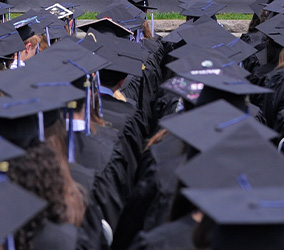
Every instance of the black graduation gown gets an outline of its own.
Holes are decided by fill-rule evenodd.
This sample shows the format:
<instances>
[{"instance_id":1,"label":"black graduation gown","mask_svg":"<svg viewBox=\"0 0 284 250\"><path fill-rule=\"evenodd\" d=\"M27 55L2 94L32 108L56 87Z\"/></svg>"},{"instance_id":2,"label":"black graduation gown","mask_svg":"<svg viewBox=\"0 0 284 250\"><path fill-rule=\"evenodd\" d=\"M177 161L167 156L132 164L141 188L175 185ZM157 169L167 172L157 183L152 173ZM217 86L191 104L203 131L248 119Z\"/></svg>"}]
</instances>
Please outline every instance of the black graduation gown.
<instances>
[{"instance_id":1,"label":"black graduation gown","mask_svg":"<svg viewBox=\"0 0 284 250\"><path fill-rule=\"evenodd\" d=\"M87 136L82 132L75 132L75 160L79 163L88 168L94 169L96 172L92 191L102 211L103 216L113 229L115 228L120 212L124 205L127 194L127 162L125 161L120 148L117 148L114 142L108 138L93 134Z\"/></svg>"},{"instance_id":2,"label":"black graduation gown","mask_svg":"<svg viewBox=\"0 0 284 250\"><path fill-rule=\"evenodd\" d=\"M143 231L138 234L131 244L127 250L151 250L155 249L172 250L193 250L195 249L192 238L193 238L193 234L196 224L196 222L192 219L190 215L187 215L177 220L166 223L155 228L148 232Z\"/></svg>"},{"instance_id":3,"label":"black graduation gown","mask_svg":"<svg viewBox=\"0 0 284 250\"><path fill-rule=\"evenodd\" d=\"M188 158L185 154L171 159L167 158L160 165L149 167L134 189L123 210L120 217L117 228L114 234L114 239L112 247L114 249L126 249L132 240L139 231L144 229L149 230L152 228L165 222L168 218L173 198L176 188L177 180L174 174L174 170Z\"/></svg>"},{"instance_id":4,"label":"black graduation gown","mask_svg":"<svg viewBox=\"0 0 284 250\"><path fill-rule=\"evenodd\" d=\"M102 249L108 249L106 241L104 237L102 225L103 214L93 194L93 189L95 178L95 170L82 166L77 163L74 163L69 165L70 172L73 179L84 187L87 193L88 204L83 221L82 225L79 231L79 235L77 245L77 249L91 250Z\"/></svg>"},{"instance_id":5,"label":"black graduation gown","mask_svg":"<svg viewBox=\"0 0 284 250\"><path fill-rule=\"evenodd\" d=\"M284 68L281 68L274 71L267 75L267 82L266 87L270 88L270 89L274 90L274 93L265 95L264 99L263 108L262 110L268 126L278 132L279 132L281 137L284 137Z\"/></svg>"},{"instance_id":6,"label":"black graduation gown","mask_svg":"<svg viewBox=\"0 0 284 250\"><path fill-rule=\"evenodd\" d=\"M37 233L34 238L34 250L75 250L76 248L77 241L78 235L78 231L76 227L74 225L70 224L56 224L47 220L45 220L43 226L43 228L38 232Z\"/></svg>"},{"instance_id":7,"label":"black graduation gown","mask_svg":"<svg viewBox=\"0 0 284 250\"><path fill-rule=\"evenodd\" d=\"M148 130L149 132L147 121L143 112L135 108L131 104L118 100L112 96L106 95L101 95L102 101L103 110L109 110L116 113L123 114L127 115L125 122L123 127L123 130L120 130L123 134L131 146L133 153L138 161L141 155L144 145L144 140L148 135ZM110 122L114 124L118 120L109 116L108 118Z\"/></svg>"}]
</instances>

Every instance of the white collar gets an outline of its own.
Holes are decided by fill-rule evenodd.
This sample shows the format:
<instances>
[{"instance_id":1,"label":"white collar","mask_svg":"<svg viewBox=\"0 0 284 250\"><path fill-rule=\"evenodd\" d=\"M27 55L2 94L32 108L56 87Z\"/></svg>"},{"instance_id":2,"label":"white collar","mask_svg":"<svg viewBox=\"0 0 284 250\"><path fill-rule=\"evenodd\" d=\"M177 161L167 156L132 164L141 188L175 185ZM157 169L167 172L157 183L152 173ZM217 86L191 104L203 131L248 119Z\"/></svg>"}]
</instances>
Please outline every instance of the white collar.
<instances>
[{"instance_id":1,"label":"white collar","mask_svg":"<svg viewBox=\"0 0 284 250\"><path fill-rule=\"evenodd\" d=\"M73 126L73 131L76 132L84 131L85 129L85 121L83 120L74 119L72 120ZM67 117L66 122L66 129L68 132L69 128L69 120Z\"/></svg>"},{"instance_id":2,"label":"white collar","mask_svg":"<svg viewBox=\"0 0 284 250\"><path fill-rule=\"evenodd\" d=\"M10 69L17 69L18 67L17 60L14 60L12 64L10 65ZM25 64L21 59L20 61L20 67L24 67L25 65Z\"/></svg>"}]
</instances>

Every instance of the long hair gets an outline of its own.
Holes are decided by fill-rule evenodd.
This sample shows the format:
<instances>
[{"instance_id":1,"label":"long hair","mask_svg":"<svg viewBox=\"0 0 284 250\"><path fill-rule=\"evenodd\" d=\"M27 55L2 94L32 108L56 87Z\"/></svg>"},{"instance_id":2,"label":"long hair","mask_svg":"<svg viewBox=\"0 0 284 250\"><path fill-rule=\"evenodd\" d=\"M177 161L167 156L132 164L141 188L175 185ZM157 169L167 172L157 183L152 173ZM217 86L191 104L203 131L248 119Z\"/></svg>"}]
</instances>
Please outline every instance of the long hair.
<instances>
[{"instance_id":1,"label":"long hair","mask_svg":"<svg viewBox=\"0 0 284 250\"><path fill-rule=\"evenodd\" d=\"M30 248L33 236L43 218L46 218L56 223L61 223L68 222L68 218L66 213L67 209L67 205L64 198L65 194L65 179L58 162L53 151L48 148L46 144L42 143L36 146L28 148L26 155L9 161L9 170L7 174L12 181L20 185L44 199L50 204L41 216L41 219L37 217L22 230L20 230L16 236L16 244L18 245L18 249L28 249Z\"/></svg>"},{"instance_id":2,"label":"long hair","mask_svg":"<svg viewBox=\"0 0 284 250\"><path fill-rule=\"evenodd\" d=\"M46 143L49 147L51 149L55 152L57 160L61 169L65 181L64 194L64 200L67 206L66 214L68 222L73 224L77 226L80 226L82 222L87 204L84 202L88 199L85 198L86 192L82 186L74 181L70 173L68 164L67 155L67 134L64 126L65 124L62 119L58 119L55 123L46 129L45 128Z\"/></svg>"}]
</instances>

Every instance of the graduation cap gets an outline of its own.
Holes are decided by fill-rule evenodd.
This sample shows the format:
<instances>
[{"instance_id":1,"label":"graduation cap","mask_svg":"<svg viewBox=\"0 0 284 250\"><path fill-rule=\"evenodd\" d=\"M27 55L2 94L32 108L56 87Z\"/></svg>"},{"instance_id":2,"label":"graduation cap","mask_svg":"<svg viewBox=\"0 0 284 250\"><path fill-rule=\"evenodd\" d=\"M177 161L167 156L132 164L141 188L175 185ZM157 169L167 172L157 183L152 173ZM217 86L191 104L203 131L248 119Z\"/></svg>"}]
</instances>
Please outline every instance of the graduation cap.
<instances>
[{"instance_id":1,"label":"graduation cap","mask_svg":"<svg viewBox=\"0 0 284 250\"><path fill-rule=\"evenodd\" d=\"M103 34L91 28L90 28L87 33L86 39L92 40L98 44L103 46L96 51L96 54L102 56L112 63L104 69L125 73L138 76L142 76L142 50L140 45L129 40L117 37L111 37L107 34Z\"/></svg>"},{"instance_id":2,"label":"graduation cap","mask_svg":"<svg viewBox=\"0 0 284 250\"><path fill-rule=\"evenodd\" d=\"M10 9L14 7L13 5L8 4L0 2L0 15L3 15L7 13L10 13Z\"/></svg>"},{"instance_id":3,"label":"graduation cap","mask_svg":"<svg viewBox=\"0 0 284 250\"><path fill-rule=\"evenodd\" d=\"M221 69L220 75L222 71L223 72L229 75L233 75L241 77L247 77L250 73L244 69L239 66L235 61L229 59L225 56L219 52L213 49L206 49L198 47L194 45L185 45L169 53L171 56L179 58L179 59L172 62L166 65L168 68L177 73L182 73L182 72L186 73L190 71L198 70L211 69Z\"/></svg>"},{"instance_id":4,"label":"graduation cap","mask_svg":"<svg viewBox=\"0 0 284 250\"><path fill-rule=\"evenodd\" d=\"M119 1L116 2L118 3L114 2L111 6L110 4L106 9L101 11L99 15L95 16L99 19L106 17L110 17L112 20L121 25L132 31L134 31L141 28L144 22L145 22L146 14L142 11L137 8L133 5L129 4L128 2L124 3Z\"/></svg>"},{"instance_id":5,"label":"graduation cap","mask_svg":"<svg viewBox=\"0 0 284 250\"><path fill-rule=\"evenodd\" d=\"M211 228L207 234L210 244L210 248L223 250L228 249L234 250L245 249L256 249L260 250L275 249L283 249L284 245L283 236L284 236L283 217L284 212L283 205L283 187L272 187L270 188L259 188L246 192L241 190L233 189L200 190L184 189L182 191L183 195L192 203L194 203L207 217L203 218L209 222L208 217L212 220Z\"/></svg>"},{"instance_id":6,"label":"graduation cap","mask_svg":"<svg viewBox=\"0 0 284 250\"><path fill-rule=\"evenodd\" d=\"M204 86L204 84L202 83L198 83L194 81L181 77L173 77L164 82L160 87L179 96L180 96L185 100L189 102L195 106L202 90Z\"/></svg>"},{"instance_id":7,"label":"graduation cap","mask_svg":"<svg viewBox=\"0 0 284 250\"><path fill-rule=\"evenodd\" d=\"M149 1L147 0L129 0L129 2L133 4L138 8L145 12L147 12L148 9L153 9L151 10L157 9L157 7L149 6Z\"/></svg>"},{"instance_id":8,"label":"graduation cap","mask_svg":"<svg viewBox=\"0 0 284 250\"><path fill-rule=\"evenodd\" d=\"M102 19L90 21L86 23L79 25L76 27L86 32L87 32L90 27L101 32L102 33L114 33L116 36L121 37L125 37L131 35L135 34L134 33L130 31L123 26L115 22L109 18L102 18Z\"/></svg>"},{"instance_id":9,"label":"graduation cap","mask_svg":"<svg viewBox=\"0 0 284 250\"><path fill-rule=\"evenodd\" d=\"M255 119L248 114L246 114L233 106L224 100L219 100L195 109L194 110L183 113L167 119L164 119L160 122L161 126L165 128L180 139L202 152L206 151L211 148L224 139L235 127L239 127L244 122L248 122L267 140L277 137L277 133L256 121Z\"/></svg>"},{"instance_id":10,"label":"graduation cap","mask_svg":"<svg viewBox=\"0 0 284 250\"><path fill-rule=\"evenodd\" d=\"M225 99L229 102L233 104L240 109L245 111L247 108L245 101L245 96L250 94L263 93L272 93L268 88L262 88L258 86L252 84L243 77L237 75L243 74L245 76L246 72L240 69L239 70L235 64L231 65L232 62L222 64L221 65L219 61L219 66L215 67L211 60L204 60L198 65L199 60L196 59L197 65L200 68L192 69L186 67L191 67L191 62L195 68L194 59L192 62L192 58L184 58L175 62L175 61L169 64L169 68L175 71L176 74L190 80L194 81L198 83L203 83L205 86L202 91L198 98L197 105L200 106L213 101L217 99ZM228 71L231 66L233 70ZM197 57L192 57L194 58L198 58L198 54Z\"/></svg>"},{"instance_id":11,"label":"graduation cap","mask_svg":"<svg viewBox=\"0 0 284 250\"><path fill-rule=\"evenodd\" d=\"M264 9L265 10L273 12L278 13L284 14L284 5L283 1L279 0L275 0L265 6Z\"/></svg>"},{"instance_id":12,"label":"graduation cap","mask_svg":"<svg viewBox=\"0 0 284 250\"><path fill-rule=\"evenodd\" d=\"M253 2L254 3L249 4L249 6L258 17L260 18L261 14L263 11L263 9L266 5L268 1L269 0L257 0Z\"/></svg>"},{"instance_id":13,"label":"graduation cap","mask_svg":"<svg viewBox=\"0 0 284 250\"><path fill-rule=\"evenodd\" d=\"M73 15L73 12L67 8L62 5L58 3L56 3L50 6L45 8L45 10L49 11L52 14L57 16L59 18L57 19L62 19L70 16Z\"/></svg>"},{"instance_id":14,"label":"graduation cap","mask_svg":"<svg viewBox=\"0 0 284 250\"><path fill-rule=\"evenodd\" d=\"M12 23L8 22L7 22L0 25L0 45L1 43L0 50L0 56L3 57L8 56L14 54L14 53L25 49L26 48L19 34L15 28L14 27Z\"/></svg>"},{"instance_id":15,"label":"graduation cap","mask_svg":"<svg viewBox=\"0 0 284 250\"><path fill-rule=\"evenodd\" d=\"M179 34L186 43L190 45L195 45L199 46L203 48L211 48L219 51L228 57L232 60L238 62L242 61L251 55L257 52L257 50L237 37L236 37L227 31L223 28L216 22L212 20L212 21L199 24L193 27L190 27L190 30L184 30L179 32ZM206 37L206 39L203 38Z\"/></svg>"},{"instance_id":16,"label":"graduation cap","mask_svg":"<svg viewBox=\"0 0 284 250\"><path fill-rule=\"evenodd\" d=\"M25 153L25 151L17 146L13 144L1 137L0 138L0 162L14 158L16 158L24 155Z\"/></svg>"},{"instance_id":17,"label":"graduation cap","mask_svg":"<svg viewBox=\"0 0 284 250\"><path fill-rule=\"evenodd\" d=\"M204 15L211 16L215 15L215 14L221 10L226 7L226 5L217 3L211 0L210 1L206 1L194 3L188 8L185 9L179 13L185 16L200 17Z\"/></svg>"},{"instance_id":18,"label":"graduation cap","mask_svg":"<svg viewBox=\"0 0 284 250\"><path fill-rule=\"evenodd\" d=\"M37 22L37 16L32 17L24 19L22 18L24 17L20 16L21 17L19 21L15 20L11 20L11 23L12 21L15 28L16 28L23 41L27 41L26 40L34 35L35 35L35 33L33 29L31 28L29 24L31 24L35 22Z\"/></svg>"},{"instance_id":19,"label":"graduation cap","mask_svg":"<svg viewBox=\"0 0 284 250\"><path fill-rule=\"evenodd\" d=\"M1 221L0 228L0 239L1 241L10 236L16 232L33 218L47 207L47 202L39 198L33 194L25 190L19 186L13 183L8 180L0 182L0 197L1 201L0 206Z\"/></svg>"},{"instance_id":20,"label":"graduation cap","mask_svg":"<svg viewBox=\"0 0 284 250\"><path fill-rule=\"evenodd\" d=\"M240 189L249 190L255 187L268 186L276 186L283 185L283 176L284 172L282 167L283 155L279 154L277 150L273 144L267 141L267 133L256 128L252 122L246 121L234 127L229 131L225 132L224 137L219 133L218 143L214 145L211 144L210 149L196 157L187 163L184 167L177 170L177 175L179 180L188 187L197 188L218 188L239 187ZM210 134L203 130L203 133ZM266 131L271 134L271 131L267 130ZM273 164L270 163L273 158ZM210 137L215 141L215 138Z\"/></svg>"},{"instance_id":21,"label":"graduation cap","mask_svg":"<svg viewBox=\"0 0 284 250\"><path fill-rule=\"evenodd\" d=\"M256 26L256 30L257 29L266 35L277 43L283 47L284 47L284 16L283 14L279 14L272 18L271 18L265 22L261 23L260 25Z\"/></svg>"}]
</instances>

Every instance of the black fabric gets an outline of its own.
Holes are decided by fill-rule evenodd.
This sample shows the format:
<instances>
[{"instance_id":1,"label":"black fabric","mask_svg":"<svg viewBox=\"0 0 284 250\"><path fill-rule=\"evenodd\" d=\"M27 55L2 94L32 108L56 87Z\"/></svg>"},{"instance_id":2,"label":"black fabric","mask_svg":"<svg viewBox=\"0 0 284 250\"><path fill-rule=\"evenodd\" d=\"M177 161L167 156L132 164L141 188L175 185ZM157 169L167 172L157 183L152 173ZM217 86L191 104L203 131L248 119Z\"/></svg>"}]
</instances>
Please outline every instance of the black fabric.
<instances>
[{"instance_id":1,"label":"black fabric","mask_svg":"<svg viewBox=\"0 0 284 250\"><path fill-rule=\"evenodd\" d=\"M274 92L273 94L266 95L264 98L263 108L262 108L265 119L266 117L267 124L269 127L280 133L282 139L282 137L284 137L284 98L283 99L284 91L284 68L282 68L275 70L267 75L266 86L271 89L275 91Z\"/></svg>"},{"instance_id":2,"label":"black fabric","mask_svg":"<svg viewBox=\"0 0 284 250\"><path fill-rule=\"evenodd\" d=\"M193 236L194 228L195 230L196 222L188 215L175 221L168 222L155 228L148 232L143 231L138 234L133 241L127 250L151 250L156 249L171 250L175 249L176 250L194 250L195 248L192 240Z\"/></svg>"},{"instance_id":3,"label":"black fabric","mask_svg":"<svg viewBox=\"0 0 284 250\"><path fill-rule=\"evenodd\" d=\"M35 235L34 242L35 246L35 250L75 250L78 236L78 232L76 227L74 225L70 224L56 224L49 221L45 221L42 230L41 230Z\"/></svg>"}]
</instances>

